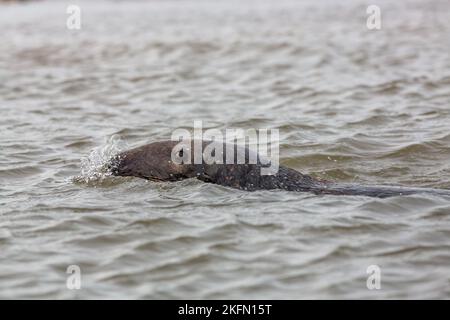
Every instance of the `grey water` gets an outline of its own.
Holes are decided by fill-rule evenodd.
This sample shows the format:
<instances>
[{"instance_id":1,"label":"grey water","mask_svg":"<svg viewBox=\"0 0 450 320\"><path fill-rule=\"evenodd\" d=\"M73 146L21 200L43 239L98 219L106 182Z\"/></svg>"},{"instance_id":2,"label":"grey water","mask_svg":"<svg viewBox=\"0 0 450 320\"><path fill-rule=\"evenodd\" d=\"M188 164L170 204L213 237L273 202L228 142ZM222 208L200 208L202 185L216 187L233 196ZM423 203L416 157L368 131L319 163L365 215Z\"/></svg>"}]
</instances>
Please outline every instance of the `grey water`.
<instances>
[{"instance_id":1,"label":"grey water","mask_svg":"<svg viewBox=\"0 0 450 320\"><path fill-rule=\"evenodd\" d=\"M206 128L276 128L280 130L280 163L319 178L349 183L398 185L450 189L450 1L376 1L381 10L381 30L371 30L366 26L368 1L185 1L40 1L0 3L0 298L65 299L160 299L164 298L261 299L412 299L450 299L450 198L427 195L415 195L381 199L353 196L335 196L279 191L246 192L190 180L174 183L158 183L132 178L112 178L98 170L117 151L170 137L175 128L191 128L195 120L202 120ZM68 4L78 4L81 9L81 29L69 30L66 26ZM69 265L80 266L82 288L73 291L67 287ZM368 267L375 265L381 269L381 289L368 290Z\"/></svg>"}]
</instances>

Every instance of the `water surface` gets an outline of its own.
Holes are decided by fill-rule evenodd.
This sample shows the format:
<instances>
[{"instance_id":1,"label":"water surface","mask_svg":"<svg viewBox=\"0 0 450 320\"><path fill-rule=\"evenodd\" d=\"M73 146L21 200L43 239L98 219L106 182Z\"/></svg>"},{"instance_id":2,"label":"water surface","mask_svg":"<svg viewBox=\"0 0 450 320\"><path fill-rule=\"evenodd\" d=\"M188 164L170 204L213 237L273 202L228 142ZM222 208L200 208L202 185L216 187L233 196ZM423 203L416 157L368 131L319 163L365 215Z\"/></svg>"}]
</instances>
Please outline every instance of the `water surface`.
<instances>
[{"instance_id":1,"label":"water surface","mask_svg":"<svg viewBox=\"0 0 450 320\"><path fill-rule=\"evenodd\" d=\"M450 3L446 1L377 1L382 10L382 30L367 30L366 1L235 1L194 1L78 2L82 10L82 30L66 29L66 1L45 1L0 5L0 298L195 298L450 298L450 198L420 195L380 199L346 196L325 196L279 191L244 192L190 180L169 184L129 178L113 178L100 175L97 168L115 151L170 137L173 129L192 126L194 120L203 120L206 128L278 128L281 134L281 163L317 177L346 182L450 188ZM66 289L67 266L79 265L83 274L81 290ZM377 264L382 271L381 290L366 289L366 268Z\"/></svg>"}]
</instances>

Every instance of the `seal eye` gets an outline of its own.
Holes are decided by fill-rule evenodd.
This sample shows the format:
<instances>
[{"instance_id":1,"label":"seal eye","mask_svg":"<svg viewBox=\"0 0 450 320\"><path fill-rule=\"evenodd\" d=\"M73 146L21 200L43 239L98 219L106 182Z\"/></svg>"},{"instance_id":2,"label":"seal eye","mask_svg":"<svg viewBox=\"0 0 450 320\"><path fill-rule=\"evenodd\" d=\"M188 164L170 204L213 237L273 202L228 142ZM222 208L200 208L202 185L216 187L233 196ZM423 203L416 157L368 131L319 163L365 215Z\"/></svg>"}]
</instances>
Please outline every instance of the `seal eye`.
<instances>
[{"instance_id":1,"label":"seal eye","mask_svg":"<svg viewBox=\"0 0 450 320\"><path fill-rule=\"evenodd\" d=\"M179 157L182 158L183 158L184 153L183 149L181 149L178 154Z\"/></svg>"}]
</instances>

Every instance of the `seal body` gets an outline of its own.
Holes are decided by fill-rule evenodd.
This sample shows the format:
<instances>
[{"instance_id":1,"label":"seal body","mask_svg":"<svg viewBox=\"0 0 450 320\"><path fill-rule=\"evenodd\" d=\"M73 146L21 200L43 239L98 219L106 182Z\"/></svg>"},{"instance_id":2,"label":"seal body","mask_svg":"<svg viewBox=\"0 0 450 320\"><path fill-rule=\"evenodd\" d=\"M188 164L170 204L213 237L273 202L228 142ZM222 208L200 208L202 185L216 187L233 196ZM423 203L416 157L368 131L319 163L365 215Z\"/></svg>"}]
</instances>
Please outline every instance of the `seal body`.
<instances>
[{"instance_id":1,"label":"seal body","mask_svg":"<svg viewBox=\"0 0 450 320\"><path fill-rule=\"evenodd\" d=\"M422 193L450 196L450 190L385 186L368 186L353 184L342 184L313 178L288 167L280 166L275 174L270 175L262 174L262 169L268 166L259 155L252 154L250 150L223 143L220 154L212 154L214 161L208 161L207 157L201 157L200 161L195 161L196 155L192 152L195 148L194 141L182 145L175 141L162 141L148 144L119 154L112 158L107 165L112 174L116 176L132 176L155 181L177 181L189 178L196 178L205 182L211 183L248 191L280 189L301 192L310 192L317 194L350 195L377 197L381 198ZM235 161L231 163L223 150L233 150L232 154ZM209 141L196 141L202 146L202 150L208 147ZM238 155L243 155L244 163L237 163ZM250 159L257 159L253 164Z\"/></svg>"}]
</instances>

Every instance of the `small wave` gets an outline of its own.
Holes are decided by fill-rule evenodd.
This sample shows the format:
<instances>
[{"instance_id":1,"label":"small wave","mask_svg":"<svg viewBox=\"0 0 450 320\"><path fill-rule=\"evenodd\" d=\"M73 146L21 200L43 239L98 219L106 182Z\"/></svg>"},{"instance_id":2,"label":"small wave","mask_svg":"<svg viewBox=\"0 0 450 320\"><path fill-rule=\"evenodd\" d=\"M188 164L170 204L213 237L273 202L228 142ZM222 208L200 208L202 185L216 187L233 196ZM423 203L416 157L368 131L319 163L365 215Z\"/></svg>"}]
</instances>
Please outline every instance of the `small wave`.
<instances>
[{"instance_id":1,"label":"small wave","mask_svg":"<svg viewBox=\"0 0 450 320\"><path fill-rule=\"evenodd\" d=\"M105 165L107 161L120 152L128 148L126 144L118 135L112 135L111 137L107 138L104 145L94 148L87 157L81 158L81 175L73 177L71 181L78 183L85 183L91 185L100 185L106 178L111 177L111 173L106 169Z\"/></svg>"},{"instance_id":2,"label":"small wave","mask_svg":"<svg viewBox=\"0 0 450 320\"><path fill-rule=\"evenodd\" d=\"M16 179L25 178L38 174L42 172L40 169L35 166L21 166L21 167L2 169L0 171L0 177L12 178Z\"/></svg>"}]
</instances>

